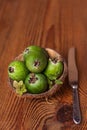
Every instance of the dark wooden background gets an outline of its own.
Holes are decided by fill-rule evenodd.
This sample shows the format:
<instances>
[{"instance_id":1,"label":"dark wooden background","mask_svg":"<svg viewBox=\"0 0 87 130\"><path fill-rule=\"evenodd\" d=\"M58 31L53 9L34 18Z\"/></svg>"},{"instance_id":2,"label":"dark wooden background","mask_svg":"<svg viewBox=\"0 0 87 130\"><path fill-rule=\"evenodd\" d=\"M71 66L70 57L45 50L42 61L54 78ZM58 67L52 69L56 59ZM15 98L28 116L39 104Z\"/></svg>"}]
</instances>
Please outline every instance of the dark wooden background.
<instances>
[{"instance_id":1,"label":"dark wooden background","mask_svg":"<svg viewBox=\"0 0 87 130\"><path fill-rule=\"evenodd\" d=\"M87 0L0 0L0 130L87 130ZM72 90L68 84L67 79L65 84L53 97L49 98L48 102L44 99L34 99L30 100L29 98L23 98L19 97L9 88L8 79L7 68L9 63L17 56L28 46L33 44L45 47L52 48L61 54L67 61L68 51L70 47L75 46L77 53L77 64L79 72L79 87L80 103L82 114L82 123L79 125L75 125L72 120Z\"/></svg>"}]
</instances>

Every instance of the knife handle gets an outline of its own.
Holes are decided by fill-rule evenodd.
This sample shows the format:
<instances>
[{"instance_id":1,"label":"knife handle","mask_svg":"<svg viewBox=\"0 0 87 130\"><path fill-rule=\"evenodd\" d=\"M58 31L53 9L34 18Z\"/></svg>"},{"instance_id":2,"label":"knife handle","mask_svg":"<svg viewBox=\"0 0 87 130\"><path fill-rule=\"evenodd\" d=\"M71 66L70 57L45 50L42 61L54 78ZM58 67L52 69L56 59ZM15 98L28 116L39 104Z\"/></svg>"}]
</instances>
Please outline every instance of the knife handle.
<instances>
[{"instance_id":1,"label":"knife handle","mask_svg":"<svg viewBox=\"0 0 87 130\"><path fill-rule=\"evenodd\" d=\"M81 120L81 114L79 102L78 89L77 85L74 85L72 86L73 90L73 120L75 124L80 124Z\"/></svg>"}]
</instances>

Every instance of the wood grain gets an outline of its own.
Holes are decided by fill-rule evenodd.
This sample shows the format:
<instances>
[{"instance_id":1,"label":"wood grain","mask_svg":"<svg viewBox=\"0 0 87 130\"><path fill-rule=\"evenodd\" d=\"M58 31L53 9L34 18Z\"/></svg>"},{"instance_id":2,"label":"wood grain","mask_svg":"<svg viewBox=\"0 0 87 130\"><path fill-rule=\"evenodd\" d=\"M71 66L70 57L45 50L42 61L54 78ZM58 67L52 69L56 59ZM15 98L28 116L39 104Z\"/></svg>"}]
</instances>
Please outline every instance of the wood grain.
<instances>
[{"instance_id":1,"label":"wood grain","mask_svg":"<svg viewBox=\"0 0 87 130\"><path fill-rule=\"evenodd\" d=\"M82 1L78 0L43 0L45 1L40 0L34 1L36 0L0 0L0 130L58 130L87 130L87 100L86 102L87 96L87 57L87 1L85 0ZM68 78L64 85L54 96L49 98L48 100L44 99L35 99L23 98L18 96L9 88L8 79L7 68L9 63L17 56L28 46L33 44L43 46L41 47L51 48L55 50L63 56L67 62L68 49L73 46L75 46L77 51L77 64L79 72L79 88L80 102L82 113L82 123L79 125L75 125L72 120L72 96L72 90L68 84Z\"/></svg>"}]
</instances>

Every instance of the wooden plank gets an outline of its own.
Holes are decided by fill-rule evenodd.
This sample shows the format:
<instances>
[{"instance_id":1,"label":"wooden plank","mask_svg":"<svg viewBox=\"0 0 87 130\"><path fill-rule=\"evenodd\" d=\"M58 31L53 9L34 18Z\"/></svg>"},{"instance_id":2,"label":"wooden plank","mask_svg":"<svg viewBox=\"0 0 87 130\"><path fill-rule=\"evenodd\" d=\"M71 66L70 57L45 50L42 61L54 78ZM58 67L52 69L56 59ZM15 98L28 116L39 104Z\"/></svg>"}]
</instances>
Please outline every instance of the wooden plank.
<instances>
[{"instance_id":1,"label":"wooden plank","mask_svg":"<svg viewBox=\"0 0 87 130\"><path fill-rule=\"evenodd\" d=\"M87 80L87 41L87 1L85 0L81 1L77 0L43 0L45 1L40 0L34 1L36 0L12 0L2 1L0 0L0 130L58 130L86 130L87 128L87 86L86 88ZM61 54L67 61L68 49L73 46L75 46L77 51L77 64L79 72L79 88L80 102L82 113L82 123L79 125L75 125L72 120L72 90L68 84L68 78L64 85L54 96L49 98L48 101L45 99L35 99L23 98L19 97L9 88L8 79L7 68L9 63L17 56L28 46L33 44L45 47L52 48Z\"/></svg>"}]
</instances>

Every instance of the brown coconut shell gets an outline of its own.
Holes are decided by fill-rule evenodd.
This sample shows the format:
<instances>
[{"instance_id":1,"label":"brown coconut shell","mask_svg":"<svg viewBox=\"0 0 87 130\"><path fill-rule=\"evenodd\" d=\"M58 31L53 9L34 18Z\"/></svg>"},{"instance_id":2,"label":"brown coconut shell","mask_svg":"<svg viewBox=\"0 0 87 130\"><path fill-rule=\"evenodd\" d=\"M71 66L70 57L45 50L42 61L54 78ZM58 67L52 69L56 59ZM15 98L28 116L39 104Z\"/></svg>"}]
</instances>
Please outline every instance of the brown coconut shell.
<instances>
[{"instance_id":1,"label":"brown coconut shell","mask_svg":"<svg viewBox=\"0 0 87 130\"><path fill-rule=\"evenodd\" d=\"M60 88L62 85L55 84L52 88L43 93L37 94L25 93L20 97L25 98L23 97L32 98L46 98L50 97L56 93ZM60 78L57 79L61 80L64 84L65 79L67 75L67 65L65 61L62 56L55 51L51 49L47 48L45 49L48 53L48 54L51 58L55 58L55 57L59 59L61 61L63 61L64 65L64 69L62 75L61 74ZM13 92L14 91L16 94L15 89L15 87L14 89L12 85L13 83L13 82L10 78L9 80L9 85ZM23 61L23 54L20 54L19 56L14 59L17 60ZM17 95L19 96L18 93Z\"/></svg>"}]
</instances>

